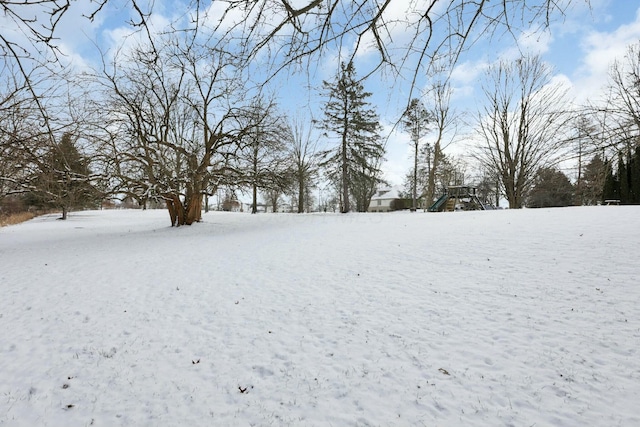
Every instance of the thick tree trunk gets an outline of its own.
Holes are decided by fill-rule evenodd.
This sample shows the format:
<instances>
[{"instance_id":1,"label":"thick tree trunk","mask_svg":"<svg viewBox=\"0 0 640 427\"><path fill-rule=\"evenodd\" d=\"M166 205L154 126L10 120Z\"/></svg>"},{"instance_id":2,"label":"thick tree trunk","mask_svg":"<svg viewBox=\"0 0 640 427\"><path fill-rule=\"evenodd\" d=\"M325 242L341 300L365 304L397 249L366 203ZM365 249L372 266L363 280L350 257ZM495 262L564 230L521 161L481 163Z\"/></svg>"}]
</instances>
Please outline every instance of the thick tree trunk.
<instances>
[{"instance_id":1,"label":"thick tree trunk","mask_svg":"<svg viewBox=\"0 0 640 427\"><path fill-rule=\"evenodd\" d=\"M172 226L176 225L177 215L177 211L175 207L173 205L173 201L170 199L165 198L165 204L169 213L171 221L171 226Z\"/></svg>"},{"instance_id":2,"label":"thick tree trunk","mask_svg":"<svg viewBox=\"0 0 640 427\"><path fill-rule=\"evenodd\" d=\"M511 173L507 173L506 178L503 178L503 181L505 189L505 195L507 199L510 209L517 209L521 207L516 186L515 179Z\"/></svg>"},{"instance_id":3,"label":"thick tree trunk","mask_svg":"<svg viewBox=\"0 0 640 427\"><path fill-rule=\"evenodd\" d=\"M252 186L252 209L251 213L256 215L257 211L257 185L254 183Z\"/></svg>"},{"instance_id":4,"label":"thick tree trunk","mask_svg":"<svg viewBox=\"0 0 640 427\"><path fill-rule=\"evenodd\" d=\"M192 195L189 199L186 212L184 216L184 224L189 225L193 224L195 222L201 222L202 198L202 194L198 193Z\"/></svg>"},{"instance_id":5,"label":"thick tree trunk","mask_svg":"<svg viewBox=\"0 0 640 427\"><path fill-rule=\"evenodd\" d=\"M417 209L417 189L418 167L418 143L415 143L414 148L414 164L412 184L412 203L411 212L415 212Z\"/></svg>"},{"instance_id":6,"label":"thick tree trunk","mask_svg":"<svg viewBox=\"0 0 640 427\"><path fill-rule=\"evenodd\" d=\"M429 206L433 203L434 196L436 191L435 184L435 179L440 161L441 155L440 143L437 141L434 147L434 154L433 163L429 171L428 182L427 197L427 201L426 205Z\"/></svg>"},{"instance_id":7,"label":"thick tree trunk","mask_svg":"<svg viewBox=\"0 0 640 427\"><path fill-rule=\"evenodd\" d=\"M164 197L165 201L171 220L171 226L179 226L185 224L185 214L184 207L178 195L174 194L165 194Z\"/></svg>"},{"instance_id":8,"label":"thick tree trunk","mask_svg":"<svg viewBox=\"0 0 640 427\"><path fill-rule=\"evenodd\" d=\"M202 218L202 207L204 195L203 191L207 186L207 179L205 175L202 171L197 171L187 186L183 204L180 199L179 195L175 193L169 193L163 194L172 222L172 226L191 225L196 222L200 222ZM203 166L201 169L205 169Z\"/></svg>"},{"instance_id":9,"label":"thick tree trunk","mask_svg":"<svg viewBox=\"0 0 640 427\"><path fill-rule=\"evenodd\" d=\"M347 151L346 135L343 135L342 152L342 163L341 167L342 177L342 206L341 213L347 213L350 211L349 194L348 168L347 160L347 156L346 149Z\"/></svg>"},{"instance_id":10,"label":"thick tree trunk","mask_svg":"<svg viewBox=\"0 0 640 427\"><path fill-rule=\"evenodd\" d=\"M305 190L304 185L304 180L300 175L298 178L299 189L298 187L298 207L297 212L299 213L303 213L305 204L304 203L304 194Z\"/></svg>"},{"instance_id":11,"label":"thick tree trunk","mask_svg":"<svg viewBox=\"0 0 640 427\"><path fill-rule=\"evenodd\" d=\"M257 145L254 145L252 169L253 176L252 177L252 197L253 201L252 206L252 214L257 214L257 207L258 173L258 156L259 154Z\"/></svg>"}]
</instances>

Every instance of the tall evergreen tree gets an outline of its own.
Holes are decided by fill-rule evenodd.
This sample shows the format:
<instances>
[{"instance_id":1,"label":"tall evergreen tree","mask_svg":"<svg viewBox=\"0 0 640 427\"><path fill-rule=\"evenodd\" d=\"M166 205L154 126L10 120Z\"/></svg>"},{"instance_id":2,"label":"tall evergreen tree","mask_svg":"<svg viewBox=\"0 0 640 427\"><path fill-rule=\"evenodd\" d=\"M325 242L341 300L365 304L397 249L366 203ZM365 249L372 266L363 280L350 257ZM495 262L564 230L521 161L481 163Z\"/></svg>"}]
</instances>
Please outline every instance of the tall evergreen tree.
<instances>
[{"instance_id":1,"label":"tall evergreen tree","mask_svg":"<svg viewBox=\"0 0 640 427\"><path fill-rule=\"evenodd\" d=\"M366 99L372 94L365 91L361 82L357 80L353 63L341 64L341 68L333 82L324 81L323 86L327 100L324 106L324 117L322 127L328 136L333 136L338 141L334 147L322 153L323 159L321 166L327 167L330 175L339 179L342 203L341 212L345 213L351 211L350 198L352 194L356 197L358 210L366 210L377 185L381 180L380 164L384 155L384 148L380 140L380 126L378 117L374 109Z\"/></svg>"},{"instance_id":2,"label":"tall evergreen tree","mask_svg":"<svg viewBox=\"0 0 640 427\"><path fill-rule=\"evenodd\" d=\"M580 192L576 200L584 205L594 205L603 200L603 195L605 184L606 174L608 165L602 159L599 155L595 155L589 163L584 166L582 176L582 181L580 186L576 185L576 192Z\"/></svg>"},{"instance_id":3,"label":"tall evergreen tree","mask_svg":"<svg viewBox=\"0 0 640 427\"><path fill-rule=\"evenodd\" d=\"M630 159L627 169L628 169L629 181L629 203L634 204L640 204L640 145L635 150L634 155Z\"/></svg>"},{"instance_id":4,"label":"tall evergreen tree","mask_svg":"<svg viewBox=\"0 0 640 427\"><path fill-rule=\"evenodd\" d=\"M629 201L629 180L627 168L624 160L624 156L620 153L618 160L618 167L617 176L619 183L619 199L621 204L627 204Z\"/></svg>"},{"instance_id":5,"label":"tall evergreen tree","mask_svg":"<svg viewBox=\"0 0 640 427\"><path fill-rule=\"evenodd\" d=\"M617 176L614 172L612 162L609 160L605 160L605 175L603 191L602 201L609 200L620 200L620 184Z\"/></svg>"}]
</instances>

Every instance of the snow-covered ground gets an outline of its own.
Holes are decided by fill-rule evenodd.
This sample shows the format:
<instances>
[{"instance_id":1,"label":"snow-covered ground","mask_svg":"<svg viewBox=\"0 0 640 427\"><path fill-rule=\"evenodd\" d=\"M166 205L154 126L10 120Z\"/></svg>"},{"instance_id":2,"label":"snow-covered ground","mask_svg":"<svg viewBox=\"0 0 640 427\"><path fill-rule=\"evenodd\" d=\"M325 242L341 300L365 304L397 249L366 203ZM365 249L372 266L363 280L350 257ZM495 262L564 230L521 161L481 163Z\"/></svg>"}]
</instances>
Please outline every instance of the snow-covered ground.
<instances>
[{"instance_id":1,"label":"snow-covered ground","mask_svg":"<svg viewBox=\"0 0 640 427\"><path fill-rule=\"evenodd\" d=\"M67 222L50 215L0 230L0 425L13 426L423 426L640 426L640 207L620 206L483 212L311 215L208 213L201 224L170 229L167 211L97 211L73 213Z\"/></svg>"}]
</instances>

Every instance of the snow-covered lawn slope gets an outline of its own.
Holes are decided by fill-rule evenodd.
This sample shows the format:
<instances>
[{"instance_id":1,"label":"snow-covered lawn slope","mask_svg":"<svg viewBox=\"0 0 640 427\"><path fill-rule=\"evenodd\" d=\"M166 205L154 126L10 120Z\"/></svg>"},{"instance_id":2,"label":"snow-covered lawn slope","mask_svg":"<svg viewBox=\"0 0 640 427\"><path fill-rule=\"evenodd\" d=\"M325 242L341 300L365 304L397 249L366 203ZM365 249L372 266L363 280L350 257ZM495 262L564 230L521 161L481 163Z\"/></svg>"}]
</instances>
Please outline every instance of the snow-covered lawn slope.
<instances>
[{"instance_id":1,"label":"snow-covered lawn slope","mask_svg":"<svg viewBox=\"0 0 640 427\"><path fill-rule=\"evenodd\" d=\"M0 230L0 426L285 426L640 426L640 208L622 206L439 214L260 215L209 213L199 225L171 229L166 211L103 211L75 213L65 223L50 215Z\"/></svg>"}]
</instances>

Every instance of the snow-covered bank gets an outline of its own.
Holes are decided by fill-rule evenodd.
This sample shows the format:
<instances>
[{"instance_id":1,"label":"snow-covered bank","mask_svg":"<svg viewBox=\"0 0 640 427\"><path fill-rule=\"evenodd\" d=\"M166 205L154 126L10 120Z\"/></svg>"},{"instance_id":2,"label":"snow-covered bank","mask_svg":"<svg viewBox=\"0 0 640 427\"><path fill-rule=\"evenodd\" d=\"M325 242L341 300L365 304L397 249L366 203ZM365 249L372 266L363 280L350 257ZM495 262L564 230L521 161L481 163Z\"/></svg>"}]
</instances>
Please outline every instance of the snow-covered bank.
<instances>
[{"instance_id":1,"label":"snow-covered bank","mask_svg":"<svg viewBox=\"0 0 640 427\"><path fill-rule=\"evenodd\" d=\"M65 223L51 216L0 229L0 425L17 426L303 425L574 426L640 426L640 263L640 208L625 206L437 214L261 215L209 213L199 225L171 229L166 211L102 211L75 213Z\"/></svg>"}]
</instances>

